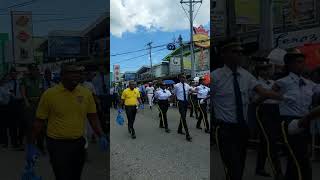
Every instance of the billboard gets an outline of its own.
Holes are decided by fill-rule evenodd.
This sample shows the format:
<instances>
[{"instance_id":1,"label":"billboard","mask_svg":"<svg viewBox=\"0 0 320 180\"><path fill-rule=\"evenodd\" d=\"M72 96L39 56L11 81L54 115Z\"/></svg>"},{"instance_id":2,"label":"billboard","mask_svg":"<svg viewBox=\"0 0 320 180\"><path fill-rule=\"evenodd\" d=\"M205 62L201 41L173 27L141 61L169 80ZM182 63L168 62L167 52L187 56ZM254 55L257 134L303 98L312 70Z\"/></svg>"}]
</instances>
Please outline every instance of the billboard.
<instances>
[{"instance_id":1,"label":"billboard","mask_svg":"<svg viewBox=\"0 0 320 180\"><path fill-rule=\"evenodd\" d=\"M113 81L118 82L119 82L121 77L120 72L120 65L116 64L114 65L113 66Z\"/></svg>"},{"instance_id":2,"label":"billboard","mask_svg":"<svg viewBox=\"0 0 320 180\"><path fill-rule=\"evenodd\" d=\"M12 32L13 44L14 58L14 62L18 64L25 64L34 63L33 52L33 30L32 17L32 13L30 12L18 11L12 11L11 14Z\"/></svg>"},{"instance_id":3,"label":"billboard","mask_svg":"<svg viewBox=\"0 0 320 180\"><path fill-rule=\"evenodd\" d=\"M136 80L136 73L125 73L124 75L124 79L125 81Z\"/></svg>"},{"instance_id":4,"label":"billboard","mask_svg":"<svg viewBox=\"0 0 320 180\"><path fill-rule=\"evenodd\" d=\"M87 57L89 52L88 45L88 38L84 37L74 36L50 36L48 39L48 56L51 57Z\"/></svg>"},{"instance_id":5,"label":"billboard","mask_svg":"<svg viewBox=\"0 0 320 180\"><path fill-rule=\"evenodd\" d=\"M235 4L236 22L238 24L260 24L260 0L235 0Z\"/></svg>"}]
</instances>

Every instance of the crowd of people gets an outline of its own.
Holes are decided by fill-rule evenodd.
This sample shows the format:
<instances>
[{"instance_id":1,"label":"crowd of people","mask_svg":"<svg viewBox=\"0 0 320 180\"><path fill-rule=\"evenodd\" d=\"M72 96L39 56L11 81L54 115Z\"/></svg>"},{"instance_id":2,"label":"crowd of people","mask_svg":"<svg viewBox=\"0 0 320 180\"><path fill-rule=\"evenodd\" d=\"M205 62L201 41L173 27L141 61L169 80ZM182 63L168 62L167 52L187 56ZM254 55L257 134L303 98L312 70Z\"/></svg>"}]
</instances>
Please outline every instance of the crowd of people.
<instances>
[{"instance_id":1,"label":"crowd of people","mask_svg":"<svg viewBox=\"0 0 320 180\"><path fill-rule=\"evenodd\" d=\"M167 113L170 106L177 108L180 114L180 122L176 132L179 134L186 135L186 140L191 141L192 139L188 127L187 119L186 118L188 109L190 108L190 117L194 117L193 114L195 113L197 121L196 129L202 129L201 125L202 123L206 133L210 134L210 127L208 119L208 110L209 103L207 103L210 98L210 88L205 83L203 77L196 81L189 80L191 85L187 84L186 75L183 74L179 75L179 83L164 83L167 81L158 80L154 82L150 82L147 84L141 84L137 85L135 81L130 81L127 87L124 89L120 86L114 85L110 91L110 93L113 98L114 109L118 107L118 113L121 114L125 110L128 122L128 130L134 140L136 137L134 126L135 118L137 110L144 108L144 104L147 103L151 111L155 105L159 112L159 128L164 128L165 132L170 133L167 117Z\"/></svg>"},{"instance_id":2,"label":"crowd of people","mask_svg":"<svg viewBox=\"0 0 320 180\"><path fill-rule=\"evenodd\" d=\"M42 75L37 65L32 64L28 66L28 71L23 73L18 72L13 66L8 75L4 76L0 82L0 113L1 117L0 134L0 143L3 148L15 151L26 151L26 167L34 166L36 157L43 155L49 154L51 164L57 180L72 179L80 179L83 166L86 159L88 159L88 148L89 140L94 142L98 141L100 146L103 151L107 151L109 135L108 120L107 85L108 82L104 66L100 64L98 72L88 70L83 67L70 64L66 64L61 67L60 79L53 80L51 71L47 68Z\"/></svg>"},{"instance_id":3,"label":"crowd of people","mask_svg":"<svg viewBox=\"0 0 320 180\"><path fill-rule=\"evenodd\" d=\"M296 50L288 51L284 58L284 65L281 71L274 70L274 65L270 64L268 58L263 62L257 62L253 71L244 68L243 63L246 59L240 41L235 38L230 38L220 44L219 49L219 57L224 65L211 72L211 85L212 119L214 128L214 132L213 136L221 157L225 171L226 179L233 180L241 180L244 172L247 156L248 141L252 136L253 130L258 129L260 136L260 143L257 149L256 175L263 176L272 176L276 180L312 180L312 165L310 159L311 133L319 134L320 130L318 121L311 121L317 118L319 114L312 112L310 116L310 111L319 105L319 68L317 68L311 73L306 73L305 59L305 55ZM280 160L280 151L286 156L287 165L285 171L282 170ZM272 174L266 171L266 159L271 166Z\"/></svg>"}]
</instances>

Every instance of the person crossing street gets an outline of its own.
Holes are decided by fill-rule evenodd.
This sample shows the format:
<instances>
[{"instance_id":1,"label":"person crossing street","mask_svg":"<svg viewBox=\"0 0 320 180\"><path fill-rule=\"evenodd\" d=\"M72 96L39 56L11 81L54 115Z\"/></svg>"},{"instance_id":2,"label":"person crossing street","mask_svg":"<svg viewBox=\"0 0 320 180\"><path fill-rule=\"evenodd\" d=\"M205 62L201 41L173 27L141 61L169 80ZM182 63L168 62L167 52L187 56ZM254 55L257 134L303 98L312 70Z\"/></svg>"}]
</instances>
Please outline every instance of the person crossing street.
<instances>
[{"instance_id":1,"label":"person crossing street","mask_svg":"<svg viewBox=\"0 0 320 180\"><path fill-rule=\"evenodd\" d=\"M174 93L177 98L178 102L177 103L180 115L180 120L178 128L178 134L186 135L186 140L190 142L191 142L192 138L190 135L187 124L186 119L187 112L188 106L188 95L190 90L190 86L186 83L186 79L185 75L181 74L179 76L180 83L176 84L174 88ZM182 132L182 128L184 128L185 132L185 133Z\"/></svg>"},{"instance_id":2,"label":"person crossing street","mask_svg":"<svg viewBox=\"0 0 320 180\"><path fill-rule=\"evenodd\" d=\"M170 131L170 130L168 127L167 113L169 106L169 100L172 95L170 91L166 89L166 85L162 82L160 84L160 88L155 94L155 98L157 101L159 107L160 115L160 122L159 127L161 128L165 128L165 130L168 134Z\"/></svg>"},{"instance_id":3,"label":"person crossing street","mask_svg":"<svg viewBox=\"0 0 320 180\"><path fill-rule=\"evenodd\" d=\"M132 139L135 139L136 137L134 126L135 118L136 118L137 108L138 102L142 110L144 107L141 100L139 91L136 87L136 85L134 81L130 81L129 83L129 87L122 92L121 99L120 107L125 106L125 111L127 116L128 122L128 130L131 135ZM122 108L119 108L117 112L122 113Z\"/></svg>"},{"instance_id":4,"label":"person crossing street","mask_svg":"<svg viewBox=\"0 0 320 180\"><path fill-rule=\"evenodd\" d=\"M203 77L199 81L200 85L196 87L197 97L197 104L200 111L200 113L196 127L198 129L202 129L200 125L201 125L201 121L203 121L206 133L210 133L210 128L208 120L207 109L207 101L209 97L210 89L209 87L205 86Z\"/></svg>"},{"instance_id":5,"label":"person crossing street","mask_svg":"<svg viewBox=\"0 0 320 180\"><path fill-rule=\"evenodd\" d=\"M152 109L153 104L153 100L155 88L154 88L152 83L150 82L148 87L146 89L147 96L150 109Z\"/></svg>"}]
</instances>

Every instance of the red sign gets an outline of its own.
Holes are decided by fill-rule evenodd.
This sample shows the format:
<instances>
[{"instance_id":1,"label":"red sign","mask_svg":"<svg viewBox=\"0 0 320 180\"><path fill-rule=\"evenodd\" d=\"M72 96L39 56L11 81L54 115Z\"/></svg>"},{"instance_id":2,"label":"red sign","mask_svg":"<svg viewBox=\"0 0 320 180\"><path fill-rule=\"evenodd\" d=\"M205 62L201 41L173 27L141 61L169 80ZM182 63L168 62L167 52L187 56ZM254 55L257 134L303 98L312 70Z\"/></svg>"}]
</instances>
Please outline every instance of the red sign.
<instances>
[{"instance_id":1,"label":"red sign","mask_svg":"<svg viewBox=\"0 0 320 180\"><path fill-rule=\"evenodd\" d=\"M306 66L311 70L315 68L320 65L320 43L316 44L307 44L301 47L296 48L298 49L305 55L306 59Z\"/></svg>"},{"instance_id":2,"label":"red sign","mask_svg":"<svg viewBox=\"0 0 320 180\"><path fill-rule=\"evenodd\" d=\"M24 31L22 31L18 34L17 38L23 42L26 42L30 37L30 35Z\"/></svg>"}]
</instances>

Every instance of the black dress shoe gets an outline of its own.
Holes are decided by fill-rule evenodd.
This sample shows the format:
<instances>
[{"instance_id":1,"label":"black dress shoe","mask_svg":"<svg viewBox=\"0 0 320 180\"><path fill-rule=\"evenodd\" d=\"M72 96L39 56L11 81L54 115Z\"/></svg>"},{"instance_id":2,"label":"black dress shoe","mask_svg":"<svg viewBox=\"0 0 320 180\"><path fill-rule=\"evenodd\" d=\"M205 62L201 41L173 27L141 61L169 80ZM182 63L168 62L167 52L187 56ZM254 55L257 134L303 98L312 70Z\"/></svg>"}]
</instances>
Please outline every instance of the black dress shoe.
<instances>
[{"instance_id":1,"label":"black dress shoe","mask_svg":"<svg viewBox=\"0 0 320 180\"><path fill-rule=\"evenodd\" d=\"M136 135L134 134L131 135L132 139L136 139Z\"/></svg>"},{"instance_id":2,"label":"black dress shoe","mask_svg":"<svg viewBox=\"0 0 320 180\"><path fill-rule=\"evenodd\" d=\"M167 128L166 130L165 128L165 132L170 133L170 129Z\"/></svg>"},{"instance_id":3,"label":"black dress shoe","mask_svg":"<svg viewBox=\"0 0 320 180\"><path fill-rule=\"evenodd\" d=\"M159 128L164 128L163 124L162 126L160 125L159 125Z\"/></svg>"},{"instance_id":4,"label":"black dress shoe","mask_svg":"<svg viewBox=\"0 0 320 180\"><path fill-rule=\"evenodd\" d=\"M201 130L203 129L199 126L196 126L197 129L201 129Z\"/></svg>"},{"instance_id":5,"label":"black dress shoe","mask_svg":"<svg viewBox=\"0 0 320 180\"><path fill-rule=\"evenodd\" d=\"M179 131L176 133L183 135L185 135L185 133L181 131Z\"/></svg>"},{"instance_id":6,"label":"black dress shoe","mask_svg":"<svg viewBox=\"0 0 320 180\"><path fill-rule=\"evenodd\" d=\"M256 170L256 175L258 176L267 177L271 177L271 175L264 170Z\"/></svg>"},{"instance_id":7,"label":"black dress shoe","mask_svg":"<svg viewBox=\"0 0 320 180\"><path fill-rule=\"evenodd\" d=\"M192 141L192 138L189 134L187 137L186 135L186 140L190 142Z\"/></svg>"},{"instance_id":8,"label":"black dress shoe","mask_svg":"<svg viewBox=\"0 0 320 180\"><path fill-rule=\"evenodd\" d=\"M210 130L205 130L205 134L206 133L210 134Z\"/></svg>"}]
</instances>

